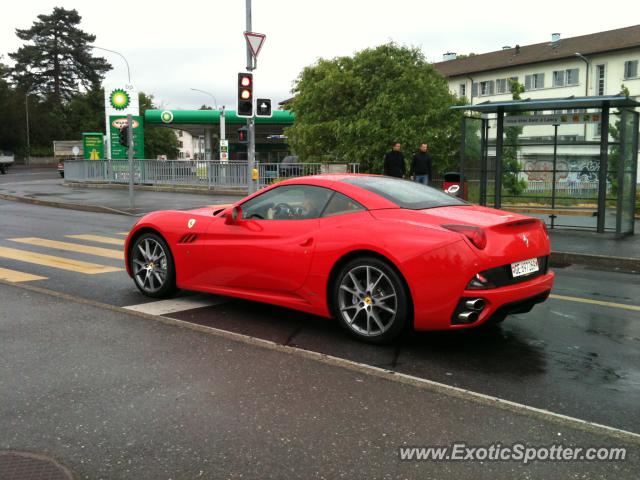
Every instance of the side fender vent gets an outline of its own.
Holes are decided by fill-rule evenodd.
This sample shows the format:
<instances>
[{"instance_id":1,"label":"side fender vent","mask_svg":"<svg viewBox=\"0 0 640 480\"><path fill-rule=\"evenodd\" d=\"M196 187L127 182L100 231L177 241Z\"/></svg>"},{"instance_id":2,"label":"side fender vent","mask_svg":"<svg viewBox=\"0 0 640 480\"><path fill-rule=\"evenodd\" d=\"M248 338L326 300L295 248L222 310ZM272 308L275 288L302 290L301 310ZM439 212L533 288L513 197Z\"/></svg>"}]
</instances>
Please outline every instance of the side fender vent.
<instances>
[{"instance_id":1,"label":"side fender vent","mask_svg":"<svg viewBox=\"0 0 640 480\"><path fill-rule=\"evenodd\" d=\"M178 243L185 244L189 243L193 243L197 238L197 234L193 233L188 233L190 234L186 234L182 237L180 239Z\"/></svg>"}]
</instances>

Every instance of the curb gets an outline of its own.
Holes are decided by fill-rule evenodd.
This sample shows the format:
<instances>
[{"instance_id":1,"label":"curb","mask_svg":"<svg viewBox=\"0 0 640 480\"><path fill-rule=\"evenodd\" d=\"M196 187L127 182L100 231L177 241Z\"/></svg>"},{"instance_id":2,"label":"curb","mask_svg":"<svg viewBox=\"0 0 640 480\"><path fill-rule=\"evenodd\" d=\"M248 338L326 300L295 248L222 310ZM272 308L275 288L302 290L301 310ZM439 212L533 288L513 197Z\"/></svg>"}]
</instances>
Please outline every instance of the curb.
<instances>
[{"instance_id":1,"label":"curb","mask_svg":"<svg viewBox=\"0 0 640 480\"><path fill-rule=\"evenodd\" d=\"M202 187L181 187L167 186L143 185L135 184L135 190L177 193L186 193L212 196L219 195L229 195L246 196L246 189L217 189L213 190ZM108 189L128 189L128 184L104 183L89 183L65 180L62 186L69 187Z\"/></svg>"},{"instance_id":2,"label":"curb","mask_svg":"<svg viewBox=\"0 0 640 480\"><path fill-rule=\"evenodd\" d=\"M565 266L575 264L601 268L609 270L619 270L627 272L640 272L640 259L623 257L616 257L600 255L568 252L563 252L551 251L550 262L559 266Z\"/></svg>"},{"instance_id":3,"label":"curb","mask_svg":"<svg viewBox=\"0 0 640 480\"><path fill-rule=\"evenodd\" d=\"M132 213L108 207L88 204L79 204L64 202L58 202L46 200L35 199L27 197L0 193L0 199L43 206L90 212L99 213L106 213L123 215L128 216L139 216L139 215Z\"/></svg>"}]
</instances>

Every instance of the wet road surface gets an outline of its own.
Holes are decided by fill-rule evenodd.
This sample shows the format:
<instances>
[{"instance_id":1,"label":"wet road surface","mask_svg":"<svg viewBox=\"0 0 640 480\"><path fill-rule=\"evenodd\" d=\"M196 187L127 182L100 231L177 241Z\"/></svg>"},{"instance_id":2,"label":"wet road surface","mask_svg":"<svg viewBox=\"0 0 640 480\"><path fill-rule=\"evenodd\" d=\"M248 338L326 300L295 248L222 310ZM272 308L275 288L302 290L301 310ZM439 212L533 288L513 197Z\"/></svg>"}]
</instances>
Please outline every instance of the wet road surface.
<instances>
[{"instance_id":1,"label":"wet road surface","mask_svg":"<svg viewBox=\"0 0 640 480\"><path fill-rule=\"evenodd\" d=\"M570 266L556 270L555 296L526 314L511 316L499 328L452 332L410 333L394 345L382 347L362 344L347 338L335 322L286 309L245 301L205 296L214 305L167 313L171 317L382 367L617 428L640 433L640 275L619 273ZM118 242L136 219L121 216L70 211L0 201L0 248L40 253L105 266L123 268L118 259L16 242L16 238L36 237L57 241L67 241L119 251ZM84 274L0 255L0 268L39 276L30 284L118 306L135 305L152 302L140 294L123 270L97 274ZM112 242L73 239L73 235L92 235ZM190 292L181 292L182 297L191 297ZM593 301L598 303L586 303L569 299Z\"/></svg>"}]
</instances>

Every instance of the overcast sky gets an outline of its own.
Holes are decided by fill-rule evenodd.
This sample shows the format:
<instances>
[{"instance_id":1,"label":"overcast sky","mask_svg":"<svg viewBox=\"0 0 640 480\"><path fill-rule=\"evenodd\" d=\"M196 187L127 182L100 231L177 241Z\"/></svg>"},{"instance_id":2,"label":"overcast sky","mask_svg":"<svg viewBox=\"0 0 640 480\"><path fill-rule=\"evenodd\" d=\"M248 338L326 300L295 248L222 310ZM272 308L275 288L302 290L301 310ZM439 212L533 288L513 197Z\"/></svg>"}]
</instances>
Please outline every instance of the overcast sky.
<instances>
[{"instance_id":1,"label":"overcast sky","mask_svg":"<svg viewBox=\"0 0 640 480\"><path fill-rule=\"evenodd\" d=\"M461 0L436 2L413 0L253 0L253 31L267 34L255 74L255 91L258 97L272 98L276 103L288 97L293 81L304 66L312 64L320 57L332 58L391 41L421 48L429 61L441 61L443 52L482 53L499 49L504 45L524 45L548 41L552 32L560 32L563 38L640 24L640 11L637 0L583 1L564 0L506 1ZM219 103L235 109L236 74L246 66L245 41L245 0L185 0L169 2L141 0L117 1L25 0L4 5L0 21L0 52L7 64L7 53L16 51L21 44L15 33L15 28L29 28L39 14L49 14L55 6L78 10L82 18L80 28L97 36L95 45L119 51L129 60L133 85L138 89L154 95L158 104L169 109L198 108L202 103L212 104L211 98L189 89L196 88L211 92ZM114 67L106 80L126 81L126 69L122 60L114 55L100 52Z\"/></svg>"}]
</instances>

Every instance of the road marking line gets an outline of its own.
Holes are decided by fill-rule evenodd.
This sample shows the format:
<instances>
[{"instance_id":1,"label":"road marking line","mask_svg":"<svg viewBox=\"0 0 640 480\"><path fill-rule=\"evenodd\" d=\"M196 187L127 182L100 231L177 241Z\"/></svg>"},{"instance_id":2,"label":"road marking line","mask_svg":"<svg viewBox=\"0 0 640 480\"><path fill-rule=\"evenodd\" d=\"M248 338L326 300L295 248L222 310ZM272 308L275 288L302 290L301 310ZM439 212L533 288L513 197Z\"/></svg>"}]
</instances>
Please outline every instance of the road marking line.
<instances>
[{"instance_id":1,"label":"road marking line","mask_svg":"<svg viewBox=\"0 0 640 480\"><path fill-rule=\"evenodd\" d=\"M122 246L124 245L124 240L122 239L96 235L91 235L88 234L84 235L66 235L67 238L71 238L73 239L90 241L99 243L103 243Z\"/></svg>"},{"instance_id":2,"label":"road marking line","mask_svg":"<svg viewBox=\"0 0 640 480\"><path fill-rule=\"evenodd\" d=\"M0 247L0 257L56 268L90 275L103 273L114 272L124 270L121 268L75 260L49 255L22 250L4 247Z\"/></svg>"},{"instance_id":3,"label":"road marking line","mask_svg":"<svg viewBox=\"0 0 640 480\"><path fill-rule=\"evenodd\" d=\"M46 280L49 278L23 272L0 268L0 279L14 283L19 282L23 282L39 280Z\"/></svg>"},{"instance_id":4,"label":"road marking line","mask_svg":"<svg viewBox=\"0 0 640 480\"><path fill-rule=\"evenodd\" d=\"M550 297L555 299L591 304L598 305L613 308L625 309L635 311L640 311L640 306L610 302L596 300L578 297L567 296L561 295L551 294Z\"/></svg>"},{"instance_id":5,"label":"road marking line","mask_svg":"<svg viewBox=\"0 0 640 480\"><path fill-rule=\"evenodd\" d=\"M128 232L117 232L116 234L119 235L126 236L130 233Z\"/></svg>"},{"instance_id":6,"label":"road marking line","mask_svg":"<svg viewBox=\"0 0 640 480\"><path fill-rule=\"evenodd\" d=\"M12 238L7 240L21 243L75 252L122 260L124 259L124 254L122 251L73 243L63 242L35 237L27 237L23 238Z\"/></svg>"},{"instance_id":7,"label":"road marking line","mask_svg":"<svg viewBox=\"0 0 640 480\"><path fill-rule=\"evenodd\" d=\"M151 315L162 315L184 311L204 307L217 305L228 302L228 299L211 295L205 296L199 296L171 299L151 302L123 307L128 310L144 313Z\"/></svg>"}]
</instances>

